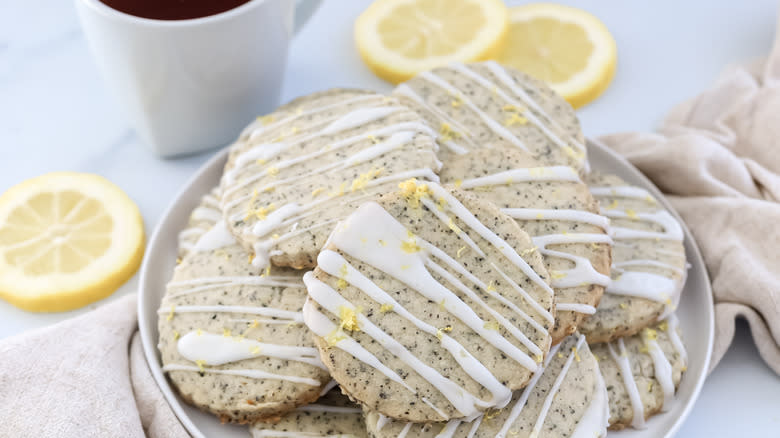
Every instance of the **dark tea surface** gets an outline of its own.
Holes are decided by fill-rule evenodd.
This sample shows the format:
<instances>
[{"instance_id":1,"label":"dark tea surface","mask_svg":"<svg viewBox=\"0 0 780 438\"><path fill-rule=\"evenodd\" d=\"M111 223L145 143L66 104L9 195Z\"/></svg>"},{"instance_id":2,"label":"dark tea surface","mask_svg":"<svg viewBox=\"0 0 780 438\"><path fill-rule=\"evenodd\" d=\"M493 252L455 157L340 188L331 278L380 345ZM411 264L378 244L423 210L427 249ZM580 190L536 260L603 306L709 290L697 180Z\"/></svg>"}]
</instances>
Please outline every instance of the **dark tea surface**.
<instances>
[{"instance_id":1,"label":"dark tea surface","mask_svg":"<svg viewBox=\"0 0 780 438\"><path fill-rule=\"evenodd\" d=\"M99 0L113 9L132 15L144 18L167 20L178 20L198 18L216 14L227 11L246 3L251 0Z\"/></svg>"}]
</instances>

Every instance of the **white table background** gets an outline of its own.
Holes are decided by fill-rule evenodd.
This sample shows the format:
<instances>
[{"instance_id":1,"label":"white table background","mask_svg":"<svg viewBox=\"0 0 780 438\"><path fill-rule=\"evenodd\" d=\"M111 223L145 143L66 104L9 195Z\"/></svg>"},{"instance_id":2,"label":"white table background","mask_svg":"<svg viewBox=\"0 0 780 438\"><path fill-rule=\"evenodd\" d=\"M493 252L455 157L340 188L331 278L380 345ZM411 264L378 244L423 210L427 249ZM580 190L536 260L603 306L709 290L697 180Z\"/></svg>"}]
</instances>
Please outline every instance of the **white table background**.
<instances>
[{"instance_id":1,"label":"white table background","mask_svg":"<svg viewBox=\"0 0 780 438\"><path fill-rule=\"evenodd\" d=\"M149 235L169 202L187 179L213 152L175 160L159 160L147 152L104 87L89 54L70 0L0 0L0 192L25 179L50 171L65 170L100 173L120 186L139 204ZM630 2L619 0L568 1L597 15L613 33L618 45L618 69L613 83L601 98L578 112L587 136L630 130L651 131L674 104L707 88L725 66L767 54L773 41L777 14L776 0L753 0L749 2L676 1ZM697 405L679 433L681 437L709 437L732 436L759 437L780 436L780 379L760 360L745 323L739 323L734 345L706 383ZM286 80L282 95L283 101L310 92L338 86L361 87L383 91L391 87L371 74L360 61L352 41L352 21L369 2L353 0L329 0L322 6L292 44ZM0 338L59 321L84 311L54 314L28 314L0 301ZM134 291L138 278L134 278L110 299Z\"/></svg>"}]
</instances>

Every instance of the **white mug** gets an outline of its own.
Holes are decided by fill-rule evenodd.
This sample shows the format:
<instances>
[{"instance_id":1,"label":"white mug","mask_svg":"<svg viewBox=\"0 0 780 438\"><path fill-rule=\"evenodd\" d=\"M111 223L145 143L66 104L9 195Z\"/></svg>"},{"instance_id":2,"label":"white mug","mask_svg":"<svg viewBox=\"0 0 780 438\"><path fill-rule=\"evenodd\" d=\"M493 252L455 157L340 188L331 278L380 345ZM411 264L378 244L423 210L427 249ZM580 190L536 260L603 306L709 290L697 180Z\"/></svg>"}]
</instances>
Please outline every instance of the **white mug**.
<instances>
[{"instance_id":1,"label":"white mug","mask_svg":"<svg viewBox=\"0 0 780 438\"><path fill-rule=\"evenodd\" d=\"M138 133L158 156L168 157L196 152L226 144L235 139L243 128L255 117L271 110L278 104L290 39L317 8L320 0L254 0L222 13L195 19L177 20L160 20L141 18L118 11L97 0L75 0L79 17L92 52L105 81L116 95Z\"/></svg>"}]
</instances>

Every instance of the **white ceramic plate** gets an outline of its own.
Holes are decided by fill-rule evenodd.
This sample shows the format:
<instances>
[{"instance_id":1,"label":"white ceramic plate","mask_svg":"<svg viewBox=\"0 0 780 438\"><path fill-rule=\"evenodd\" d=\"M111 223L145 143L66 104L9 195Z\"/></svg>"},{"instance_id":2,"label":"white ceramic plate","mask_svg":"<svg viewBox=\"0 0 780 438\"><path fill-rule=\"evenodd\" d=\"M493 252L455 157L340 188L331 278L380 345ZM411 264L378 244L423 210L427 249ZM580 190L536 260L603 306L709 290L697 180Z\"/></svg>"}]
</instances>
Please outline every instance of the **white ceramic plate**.
<instances>
[{"instance_id":1,"label":"white ceramic plate","mask_svg":"<svg viewBox=\"0 0 780 438\"><path fill-rule=\"evenodd\" d=\"M195 438L246 438L250 435L246 427L223 425L214 417L186 404L175 392L162 372L160 358L156 347L158 335L157 326L157 313L167 282L171 278L177 256L178 233L186 224L190 213L199 202L201 197L218 184L227 155L227 150L223 150L203 166L185 186L167 210L153 234L141 269L138 308L140 329L144 351L153 376L184 426ZM709 279L700 253L689 230L683 225L687 257L691 266L678 311L689 358L688 370L684 375L675 401L666 413L651 418L644 430L626 430L609 434L610 437L635 438L656 438L673 436L689 413L700 392L710 361L714 330L713 305ZM679 217L655 186L628 162L598 143L589 140L589 157L592 169L617 174L630 183L648 189L679 221Z\"/></svg>"}]
</instances>

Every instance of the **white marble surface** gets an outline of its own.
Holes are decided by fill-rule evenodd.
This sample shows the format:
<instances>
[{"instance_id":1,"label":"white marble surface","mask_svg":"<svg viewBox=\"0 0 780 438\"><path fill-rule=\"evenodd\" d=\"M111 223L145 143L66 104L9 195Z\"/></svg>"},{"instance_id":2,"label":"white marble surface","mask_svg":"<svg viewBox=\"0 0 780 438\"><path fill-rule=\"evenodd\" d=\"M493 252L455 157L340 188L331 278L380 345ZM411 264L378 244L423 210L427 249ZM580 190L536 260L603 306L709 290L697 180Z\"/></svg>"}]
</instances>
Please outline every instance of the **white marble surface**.
<instances>
[{"instance_id":1,"label":"white marble surface","mask_svg":"<svg viewBox=\"0 0 780 438\"><path fill-rule=\"evenodd\" d=\"M72 3L64 0L0 0L0 193L24 179L50 171L63 170L94 172L105 176L123 188L140 206L150 234L167 204L186 180L212 153L174 160L159 160L147 152L100 81L77 22ZM775 0L754 0L750 2L673 1L629 2L617 0L571 1L599 16L613 32L618 44L619 59L617 75L609 90L596 102L578 111L587 136L627 130L651 130L673 104L706 88L728 63L745 61L766 53L772 43L777 13ZM700 399L678 436L685 437L741 436L760 437L780 436L780 378L761 362L745 325L741 323L733 347L706 383ZM328 0L293 42L282 100L333 86L363 87L382 91L391 87L375 77L362 65L353 45L351 23L367 2ZM52 323L81 312L30 315L0 301L0 338ZM113 296L133 292L136 282L134 278Z\"/></svg>"}]
</instances>

